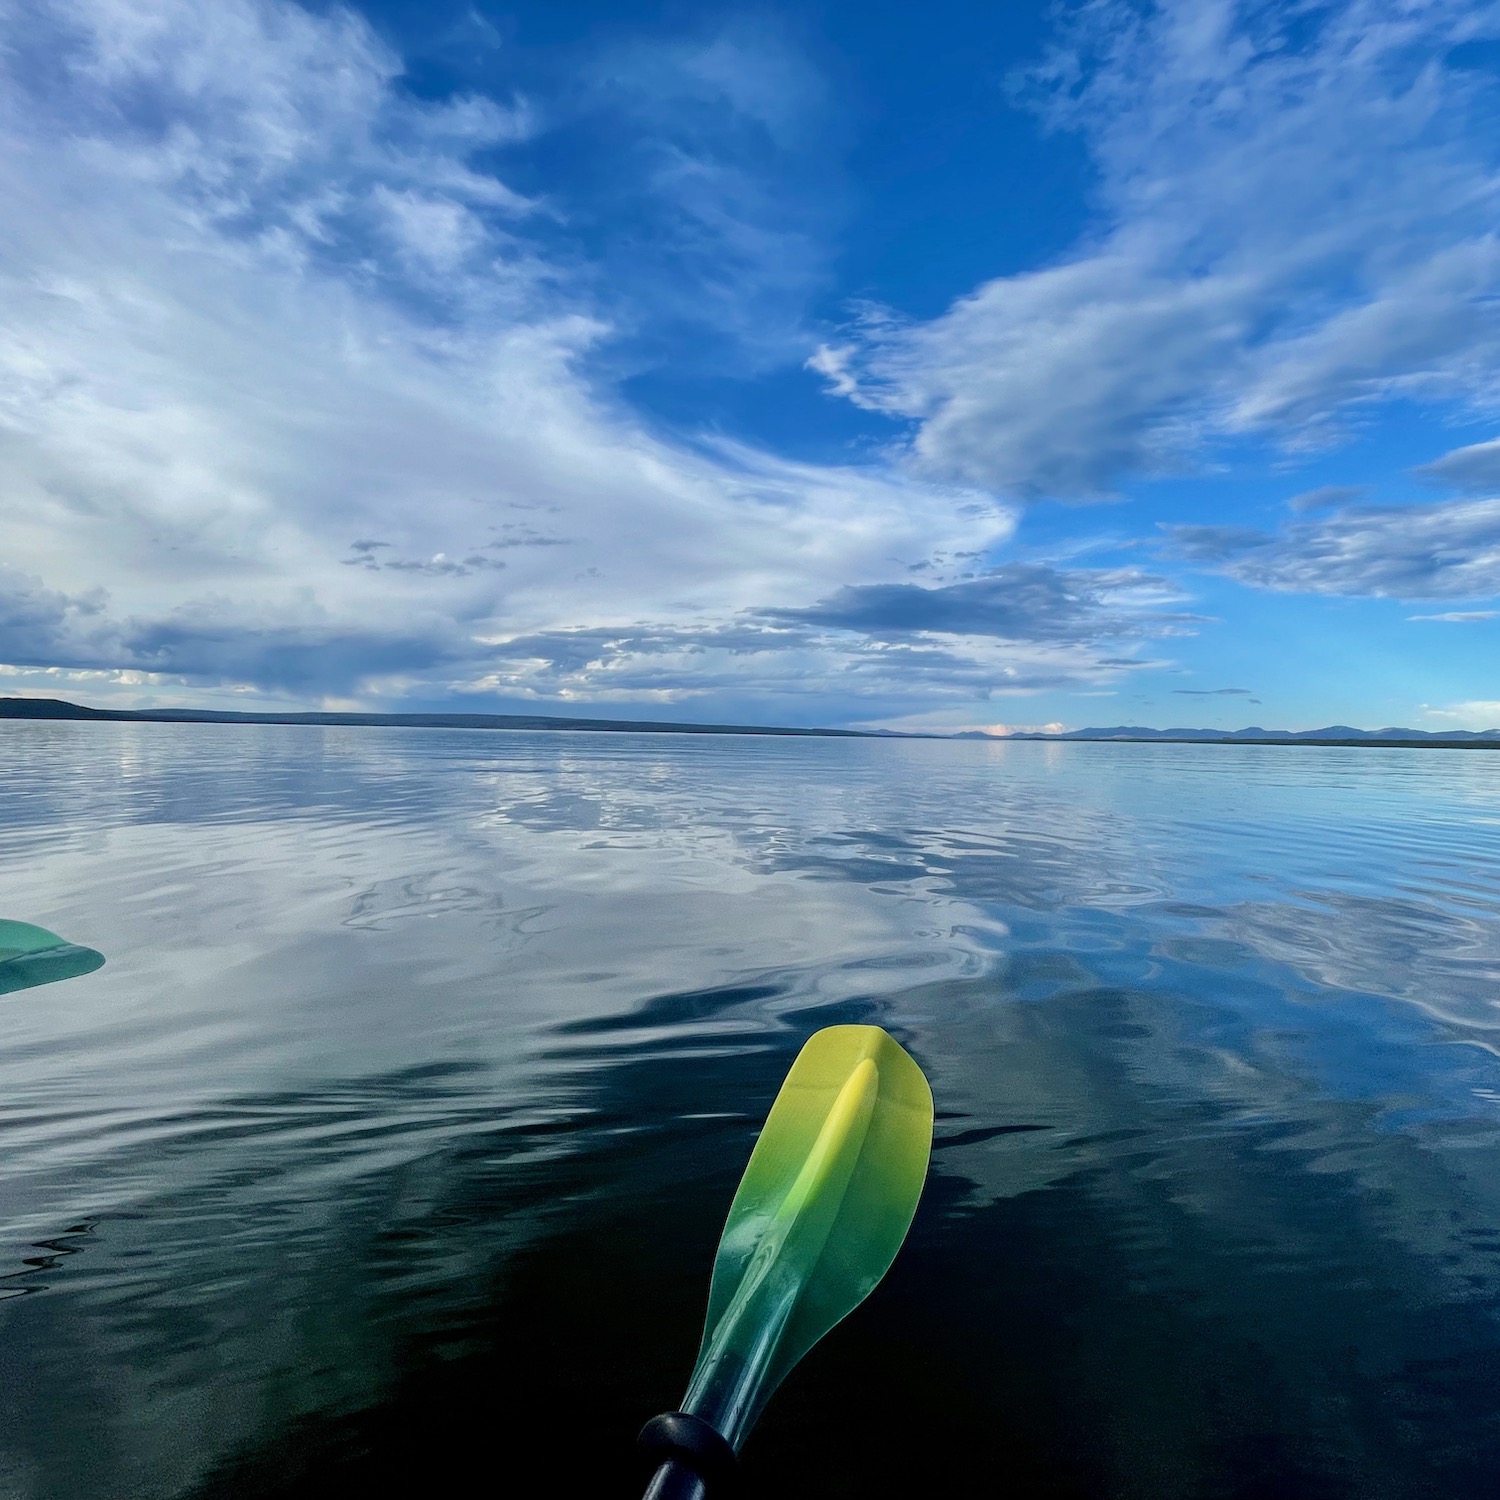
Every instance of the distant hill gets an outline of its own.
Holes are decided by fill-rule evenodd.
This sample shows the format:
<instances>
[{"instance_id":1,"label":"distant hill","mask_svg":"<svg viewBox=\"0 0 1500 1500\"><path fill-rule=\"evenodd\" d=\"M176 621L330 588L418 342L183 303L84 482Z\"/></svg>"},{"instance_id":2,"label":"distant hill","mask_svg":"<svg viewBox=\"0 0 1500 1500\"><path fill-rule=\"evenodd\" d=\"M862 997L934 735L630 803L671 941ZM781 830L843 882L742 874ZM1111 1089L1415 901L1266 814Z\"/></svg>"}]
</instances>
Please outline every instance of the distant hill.
<instances>
[{"instance_id":1,"label":"distant hill","mask_svg":"<svg viewBox=\"0 0 1500 1500\"><path fill-rule=\"evenodd\" d=\"M1187 728L1154 729L1138 726L1123 726L1088 728L1057 734L1020 732L1004 737L1009 739L1207 743L1312 744L1351 746L1443 746L1500 748L1500 729L1477 731L1425 731L1393 727L1370 731L1341 725L1306 731L1269 730L1256 726L1234 731Z\"/></svg>"},{"instance_id":2,"label":"distant hill","mask_svg":"<svg viewBox=\"0 0 1500 1500\"><path fill-rule=\"evenodd\" d=\"M31 719L68 719L117 720L131 716L72 704L56 699L0 698L0 717Z\"/></svg>"},{"instance_id":3,"label":"distant hill","mask_svg":"<svg viewBox=\"0 0 1500 1500\"><path fill-rule=\"evenodd\" d=\"M116 722L229 723L297 725L451 728L504 730L767 735L813 737L875 737L868 732L852 730L684 723L547 716L483 714L258 713L208 710L100 710L57 699L0 697L0 719L109 721Z\"/></svg>"}]
</instances>

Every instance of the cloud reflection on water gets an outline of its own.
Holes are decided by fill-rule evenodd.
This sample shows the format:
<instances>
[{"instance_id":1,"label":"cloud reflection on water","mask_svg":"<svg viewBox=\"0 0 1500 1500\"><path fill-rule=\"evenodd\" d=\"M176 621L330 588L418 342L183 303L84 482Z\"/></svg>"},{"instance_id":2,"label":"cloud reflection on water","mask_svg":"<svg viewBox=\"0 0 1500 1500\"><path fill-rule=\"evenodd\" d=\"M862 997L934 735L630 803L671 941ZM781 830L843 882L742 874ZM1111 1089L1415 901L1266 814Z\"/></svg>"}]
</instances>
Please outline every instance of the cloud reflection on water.
<instances>
[{"instance_id":1,"label":"cloud reflection on water","mask_svg":"<svg viewBox=\"0 0 1500 1500\"><path fill-rule=\"evenodd\" d=\"M875 1019L895 1031L929 1070L941 1114L933 1179L909 1250L871 1306L807 1363L756 1437L750 1460L778 1494L911 1494L913 1459L876 1440L914 1412L954 1455L1009 1453L1014 1480L1073 1494L1193 1495L1290 1476L1350 1493L1415 1493L1420 1474L1457 1492L1500 1455L1490 1396L1499 1222L1494 1058L1463 1047L1494 960L1498 795L1470 757L1143 747L797 742L81 725L12 740L12 772L0 892L111 952L107 970L15 1015L0 1069L7 1279L7 1376L0 1399L0 1486L20 1497L294 1495L433 1481L435 1453L460 1466L551 1443L599 1493L623 1483L633 1425L681 1396L723 1210L774 1090L804 1035L824 1023Z\"/></svg>"}]
</instances>

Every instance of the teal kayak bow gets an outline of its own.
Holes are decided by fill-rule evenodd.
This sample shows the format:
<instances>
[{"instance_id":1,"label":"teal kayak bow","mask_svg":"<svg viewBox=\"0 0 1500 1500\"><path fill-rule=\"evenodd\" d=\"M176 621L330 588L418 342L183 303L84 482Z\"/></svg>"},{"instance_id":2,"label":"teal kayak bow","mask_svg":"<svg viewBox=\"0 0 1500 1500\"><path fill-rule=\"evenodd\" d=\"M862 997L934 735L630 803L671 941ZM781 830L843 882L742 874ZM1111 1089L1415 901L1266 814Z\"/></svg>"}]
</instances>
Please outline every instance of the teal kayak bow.
<instances>
[{"instance_id":1,"label":"teal kayak bow","mask_svg":"<svg viewBox=\"0 0 1500 1500\"><path fill-rule=\"evenodd\" d=\"M918 1065L878 1026L829 1027L808 1039L781 1088L735 1195L715 1261L702 1344L681 1410L653 1419L641 1433L641 1448L658 1466L645 1500L700 1500L732 1471L735 1453L778 1383L818 1340L868 1296L887 1271L907 1234L925 1181L933 1130L932 1093Z\"/></svg>"},{"instance_id":2,"label":"teal kayak bow","mask_svg":"<svg viewBox=\"0 0 1500 1500\"><path fill-rule=\"evenodd\" d=\"M45 929L26 923L0 919L0 995L92 972L105 964L104 956L95 950L70 943Z\"/></svg>"}]
</instances>

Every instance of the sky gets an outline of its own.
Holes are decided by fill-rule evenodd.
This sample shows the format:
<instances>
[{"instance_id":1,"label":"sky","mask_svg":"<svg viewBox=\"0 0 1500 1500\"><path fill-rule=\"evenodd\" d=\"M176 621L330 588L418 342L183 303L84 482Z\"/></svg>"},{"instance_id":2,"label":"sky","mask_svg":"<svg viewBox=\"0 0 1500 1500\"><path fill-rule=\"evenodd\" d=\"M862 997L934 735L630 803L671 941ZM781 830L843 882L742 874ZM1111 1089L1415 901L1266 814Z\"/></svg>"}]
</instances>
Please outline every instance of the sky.
<instances>
[{"instance_id":1,"label":"sky","mask_svg":"<svg viewBox=\"0 0 1500 1500\"><path fill-rule=\"evenodd\" d=\"M1088 726L1500 728L1500 6L1467 0L1233 3L1228 0L734 4L389 0L353 7L260 0L0 0L0 692L120 707L508 712L940 731Z\"/></svg>"}]
</instances>

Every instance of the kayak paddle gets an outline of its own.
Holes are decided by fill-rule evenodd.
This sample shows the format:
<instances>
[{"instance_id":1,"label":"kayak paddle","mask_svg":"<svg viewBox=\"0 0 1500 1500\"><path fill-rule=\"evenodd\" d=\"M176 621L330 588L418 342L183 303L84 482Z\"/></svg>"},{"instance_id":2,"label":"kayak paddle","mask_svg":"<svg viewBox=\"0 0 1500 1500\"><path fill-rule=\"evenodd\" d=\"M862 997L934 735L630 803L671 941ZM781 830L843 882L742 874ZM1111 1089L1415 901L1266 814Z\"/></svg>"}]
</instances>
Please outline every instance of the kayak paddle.
<instances>
[{"instance_id":1,"label":"kayak paddle","mask_svg":"<svg viewBox=\"0 0 1500 1500\"><path fill-rule=\"evenodd\" d=\"M803 1355L871 1292L890 1266L910 1227L927 1171L933 1130L932 1092L918 1065L884 1030L872 1025L842 1025L819 1030L803 1045L774 1103L732 1203L714 1265L704 1334L682 1409L653 1419L640 1434L641 1450L658 1465L645 1500L702 1500L720 1480L732 1482L736 1452L773 1390Z\"/></svg>"},{"instance_id":2,"label":"kayak paddle","mask_svg":"<svg viewBox=\"0 0 1500 1500\"><path fill-rule=\"evenodd\" d=\"M95 950L72 944L45 929L26 923L0 919L0 995L92 972L104 964L105 958Z\"/></svg>"}]
</instances>

